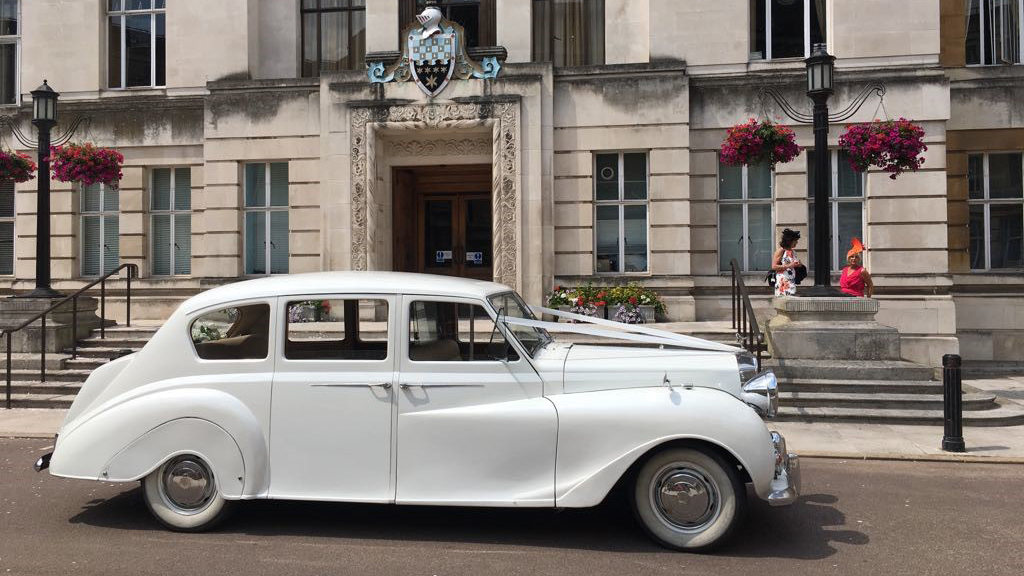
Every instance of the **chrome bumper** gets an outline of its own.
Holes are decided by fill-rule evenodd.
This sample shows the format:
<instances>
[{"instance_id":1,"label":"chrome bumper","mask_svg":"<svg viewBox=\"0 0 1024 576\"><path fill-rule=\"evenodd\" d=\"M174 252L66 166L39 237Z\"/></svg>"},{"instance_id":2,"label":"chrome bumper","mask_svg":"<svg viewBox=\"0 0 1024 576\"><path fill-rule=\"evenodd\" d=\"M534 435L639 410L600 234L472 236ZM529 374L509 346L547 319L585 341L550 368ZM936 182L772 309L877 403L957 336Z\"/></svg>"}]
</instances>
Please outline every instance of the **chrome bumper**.
<instances>
[{"instance_id":1,"label":"chrome bumper","mask_svg":"<svg viewBox=\"0 0 1024 576\"><path fill-rule=\"evenodd\" d=\"M782 506L789 505L795 502L799 496L801 488L801 482L799 456L794 453L789 453L786 448L785 438L777 432L772 431L771 435L775 456L775 474L771 484L771 490L767 498L768 503L772 506Z\"/></svg>"}]
</instances>

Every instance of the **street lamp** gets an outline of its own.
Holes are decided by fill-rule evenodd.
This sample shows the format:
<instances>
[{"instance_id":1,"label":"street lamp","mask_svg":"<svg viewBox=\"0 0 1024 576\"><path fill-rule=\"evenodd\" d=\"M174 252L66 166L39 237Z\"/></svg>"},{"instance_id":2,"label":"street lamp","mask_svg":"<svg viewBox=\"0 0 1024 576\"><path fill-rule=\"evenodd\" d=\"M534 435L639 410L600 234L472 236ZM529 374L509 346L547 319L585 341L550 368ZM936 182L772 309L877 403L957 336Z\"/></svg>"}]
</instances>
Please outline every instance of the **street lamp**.
<instances>
[{"instance_id":1,"label":"street lamp","mask_svg":"<svg viewBox=\"0 0 1024 576\"><path fill-rule=\"evenodd\" d=\"M813 103L812 115L798 111L775 89L764 87L757 93L763 108L765 97L771 97L790 119L800 123L813 125L814 141L814 222L815 234L811 240L814 253L812 265L814 269L814 286L800 292L803 297L846 296L830 284L831 265L829 191L830 178L828 141L829 123L847 120L857 112L869 96L874 92L881 98L885 92L885 87L877 83L866 86L848 107L830 116L827 102L833 93L834 56L829 55L824 44L816 44L810 57L806 59L807 96Z\"/></svg>"},{"instance_id":2,"label":"street lamp","mask_svg":"<svg viewBox=\"0 0 1024 576\"><path fill-rule=\"evenodd\" d=\"M51 129L56 125L57 113L56 106L59 95L45 80L43 84L31 92L33 99L33 117L32 122L37 127L38 133L37 155L38 163L36 249L36 288L24 296L32 298L53 298L63 296L51 288L50 249L50 173L49 159L51 138Z\"/></svg>"}]
</instances>

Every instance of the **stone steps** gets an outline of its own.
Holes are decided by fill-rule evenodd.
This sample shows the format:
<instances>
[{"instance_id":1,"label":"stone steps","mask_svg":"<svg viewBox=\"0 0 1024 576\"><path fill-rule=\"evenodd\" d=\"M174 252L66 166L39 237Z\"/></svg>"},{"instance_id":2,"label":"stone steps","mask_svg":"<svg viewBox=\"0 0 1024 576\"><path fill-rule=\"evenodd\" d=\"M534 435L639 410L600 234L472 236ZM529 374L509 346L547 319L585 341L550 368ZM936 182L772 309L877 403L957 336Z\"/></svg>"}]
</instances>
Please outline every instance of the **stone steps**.
<instances>
[{"instance_id":1,"label":"stone steps","mask_svg":"<svg viewBox=\"0 0 1024 576\"><path fill-rule=\"evenodd\" d=\"M785 360L771 359L764 362L764 367L773 371L779 379L819 379L854 381L925 381L933 379L935 372L932 368L911 362L901 361L855 361L833 360Z\"/></svg>"},{"instance_id":2,"label":"stone steps","mask_svg":"<svg viewBox=\"0 0 1024 576\"><path fill-rule=\"evenodd\" d=\"M785 379L779 378L780 391L823 392L842 394L847 393L896 394L943 394L943 386L941 382L928 380L914 381L862 380L832 380L812 378L808 379Z\"/></svg>"},{"instance_id":3,"label":"stone steps","mask_svg":"<svg viewBox=\"0 0 1024 576\"><path fill-rule=\"evenodd\" d=\"M942 410L944 403L942 394L847 393L821 392L790 392L780 391L780 405L788 407L820 407L878 409L901 409ZM985 410L998 408L995 394L971 392L962 394L962 407L964 411Z\"/></svg>"},{"instance_id":4,"label":"stone steps","mask_svg":"<svg viewBox=\"0 0 1024 576\"><path fill-rule=\"evenodd\" d=\"M31 381L16 381L12 380L12 396L21 394L44 395L68 395L75 396L80 390L83 382L53 381L41 382L37 380ZM0 383L0 389L4 388Z\"/></svg>"},{"instance_id":5,"label":"stone steps","mask_svg":"<svg viewBox=\"0 0 1024 576\"><path fill-rule=\"evenodd\" d=\"M48 392L40 393L22 393L12 394L11 399L12 408L34 408L65 409L70 407L74 400L76 392L72 394L52 393Z\"/></svg>"},{"instance_id":6,"label":"stone steps","mask_svg":"<svg viewBox=\"0 0 1024 576\"><path fill-rule=\"evenodd\" d=\"M930 425L943 425L943 411L939 409L921 409L875 408L869 410L845 407L803 407L782 405L776 420L810 422L820 421L837 422ZM1014 426L1024 424L1024 406L1006 403L987 410L963 411L963 422L964 426Z\"/></svg>"},{"instance_id":7,"label":"stone steps","mask_svg":"<svg viewBox=\"0 0 1024 576\"><path fill-rule=\"evenodd\" d=\"M978 379L997 378L1011 376L1017 376L1024 377L1024 361L989 361L967 360L963 362L962 371L962 379Z\"/></svg>"}]
</instances>

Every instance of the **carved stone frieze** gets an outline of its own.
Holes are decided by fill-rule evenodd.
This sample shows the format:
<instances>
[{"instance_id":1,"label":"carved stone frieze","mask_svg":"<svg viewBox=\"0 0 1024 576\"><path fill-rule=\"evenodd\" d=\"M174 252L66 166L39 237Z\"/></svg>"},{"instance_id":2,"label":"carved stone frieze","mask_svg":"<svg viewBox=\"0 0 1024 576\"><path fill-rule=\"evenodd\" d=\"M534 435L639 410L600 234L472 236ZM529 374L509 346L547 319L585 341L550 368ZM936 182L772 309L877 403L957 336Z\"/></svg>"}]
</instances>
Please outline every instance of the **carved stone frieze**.
<instances>
[{"instance_id":1,"label":"carved stone frieze","mask_svg":"<svg viewBox=\"0 0 1024 576\"><path fill-rule=\"evenodd\" d=\"M463 155L473 155L490 154L492 150L491 138L462 138L460 139L400 140L388 140L385 146L387 157Z\"/></svg>"}]
</instances>

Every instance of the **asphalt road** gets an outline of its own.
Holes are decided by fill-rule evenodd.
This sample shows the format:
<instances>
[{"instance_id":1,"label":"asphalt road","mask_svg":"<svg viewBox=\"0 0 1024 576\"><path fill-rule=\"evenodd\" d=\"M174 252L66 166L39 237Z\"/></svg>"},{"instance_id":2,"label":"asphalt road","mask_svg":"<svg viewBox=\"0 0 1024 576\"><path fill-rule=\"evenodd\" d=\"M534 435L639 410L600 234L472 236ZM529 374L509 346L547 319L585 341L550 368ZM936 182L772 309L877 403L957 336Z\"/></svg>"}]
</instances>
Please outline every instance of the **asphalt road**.
<instances>
[{"instance_id":1,"label":"asphalt road","mask_svg":"<svg viewBox=\"0 0 1024 576\"><path fill-rule=\"evenodd\" d=\"M191 535L166 532L147 513L137 485L65 480L32 472L30 465L49 443L41 440L0 440L0 575L162 575L423 574L427 575L596 574L810 574L984 574L988 576L1024 574L1024 466L975 464L822 460L804 460L804 496L792 507L774 509L754 500L745 523L730 543L711 556L669 552L651 543L634 523L627 507L607 504L594 509L561 511L408 507L282 502L244 502L224 525L214 533Z\"/></svg>"}]
</instances>

